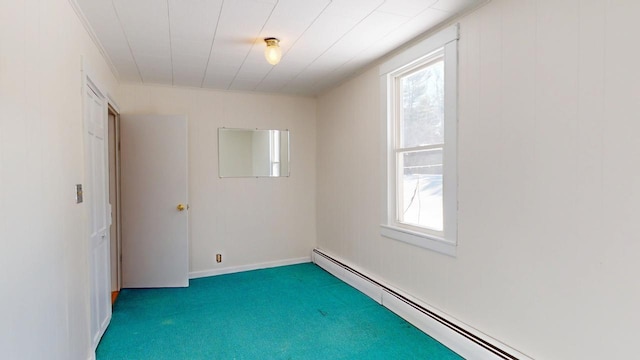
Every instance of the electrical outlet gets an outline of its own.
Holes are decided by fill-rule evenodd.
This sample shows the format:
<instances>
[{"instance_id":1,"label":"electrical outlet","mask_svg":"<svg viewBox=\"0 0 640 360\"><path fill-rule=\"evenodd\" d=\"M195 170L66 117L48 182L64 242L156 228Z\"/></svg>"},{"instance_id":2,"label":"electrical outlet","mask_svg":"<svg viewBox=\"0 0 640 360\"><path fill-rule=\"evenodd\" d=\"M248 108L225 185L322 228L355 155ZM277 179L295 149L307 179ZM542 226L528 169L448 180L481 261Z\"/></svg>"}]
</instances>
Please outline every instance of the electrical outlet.
<instances>
[{"instance_id":1,"label":"electrical outlet","mask_svg":"<svg viewBox=\"0 0 640 360\"><path fill-rule=\"evenodd\" d=\"M217 263L221 263L222 261L222 254L216 254L216 261Z\"/></svg>"}]
</instances>

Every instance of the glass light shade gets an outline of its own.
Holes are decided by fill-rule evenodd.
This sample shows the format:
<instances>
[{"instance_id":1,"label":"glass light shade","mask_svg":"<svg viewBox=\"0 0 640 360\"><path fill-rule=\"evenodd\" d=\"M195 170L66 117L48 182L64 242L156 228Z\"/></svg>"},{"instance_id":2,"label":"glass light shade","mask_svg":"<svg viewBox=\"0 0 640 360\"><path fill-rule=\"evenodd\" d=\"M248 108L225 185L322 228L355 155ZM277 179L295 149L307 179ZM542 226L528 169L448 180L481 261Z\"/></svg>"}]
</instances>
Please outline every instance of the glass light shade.
<instances>
[{"instance_id":1,"label":"glass light shade","mask_svg":"<svg viewBox=\"0 0 640 360\"><path fill-rule=\"evenodd\" d=\"M265 39L267 46L265 50L265 58L270 64L275 65L279 63L281 59L282 55L281 50L279 46L279 40L271 38L269 39Z\"/></svg>"}]
</instances>

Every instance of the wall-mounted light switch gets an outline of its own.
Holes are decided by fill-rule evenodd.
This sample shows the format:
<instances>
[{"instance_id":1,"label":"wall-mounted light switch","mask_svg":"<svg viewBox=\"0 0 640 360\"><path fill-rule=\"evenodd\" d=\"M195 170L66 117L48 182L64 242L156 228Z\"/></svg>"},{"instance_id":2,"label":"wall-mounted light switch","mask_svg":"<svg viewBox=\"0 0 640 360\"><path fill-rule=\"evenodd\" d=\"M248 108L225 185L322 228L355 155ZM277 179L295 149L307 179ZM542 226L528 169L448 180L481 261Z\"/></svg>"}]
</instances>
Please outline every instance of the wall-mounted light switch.
<instances>
[{"instance_id":1,"label":"wall-mounted light switch","mask_svg":"<svg viewBox=\"0 0 640 360\"><path fill-rule=\"evenodd\" d=\"M76 203L78 204L83 202L83 195L82 184L76 184Z\"/></svg>"}]
</instances>

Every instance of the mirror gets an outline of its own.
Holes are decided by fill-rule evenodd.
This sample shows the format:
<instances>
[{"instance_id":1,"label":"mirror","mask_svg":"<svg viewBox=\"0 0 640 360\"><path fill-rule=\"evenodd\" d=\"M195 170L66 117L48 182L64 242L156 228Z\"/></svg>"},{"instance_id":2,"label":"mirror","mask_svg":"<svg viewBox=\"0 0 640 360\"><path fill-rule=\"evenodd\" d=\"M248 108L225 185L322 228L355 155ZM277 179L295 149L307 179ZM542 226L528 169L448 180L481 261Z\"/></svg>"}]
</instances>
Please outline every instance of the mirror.
<instances>
[{"instance_id":1,"label":"mirror","mask_svg":"<svg viewBox=\"0 0 640 360\"><path fill-rule=\"evenodd\" d=\"M219 177L289 177L289 130L262 130L218 128L218 159Z\"/></svg>"}]
</instances>

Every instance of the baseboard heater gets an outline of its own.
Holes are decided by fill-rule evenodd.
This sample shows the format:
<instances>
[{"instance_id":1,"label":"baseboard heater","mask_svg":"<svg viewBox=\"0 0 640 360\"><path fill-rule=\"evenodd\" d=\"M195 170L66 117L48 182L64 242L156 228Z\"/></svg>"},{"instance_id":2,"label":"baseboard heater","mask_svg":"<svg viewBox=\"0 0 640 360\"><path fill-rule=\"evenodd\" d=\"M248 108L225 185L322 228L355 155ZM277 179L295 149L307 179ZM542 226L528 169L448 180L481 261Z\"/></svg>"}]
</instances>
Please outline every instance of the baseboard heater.
<instances>
[{"instance_id":1,"label":"baseboard heater","mask_svg":"<svg viewBox=\"0 0 640 360\"><path fill-rule=\"evenodd\" d=\"M335 257L320 249L314 249L312 255L313 262L335 276L362 292L409 322L466 359L482 359L493 360L497 359L516 360L531 360L531 358L468 326L440 312L414 300L409 296L382 283L348 265Z\"/></svg>"}]
</instances>

